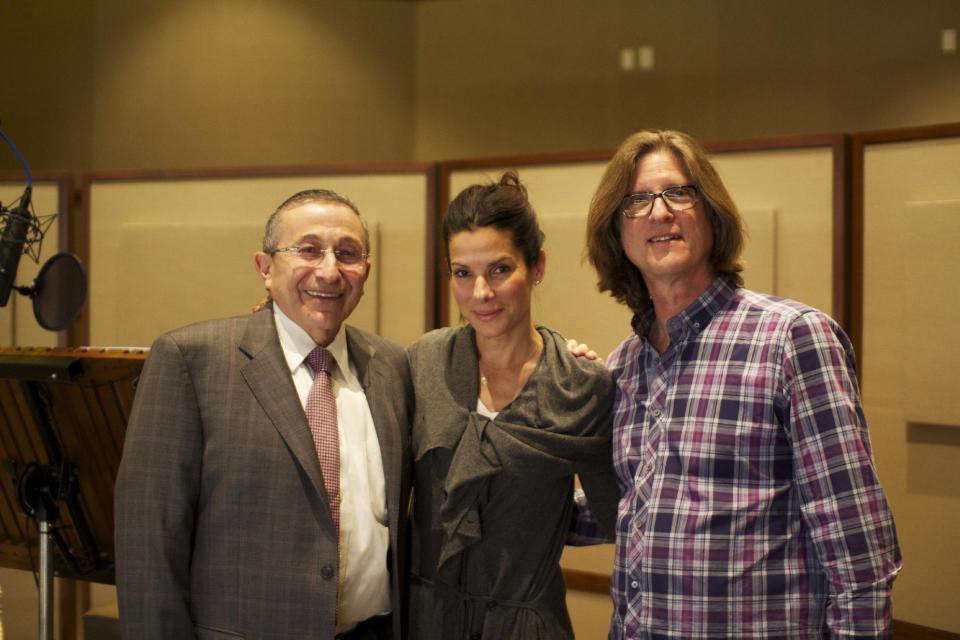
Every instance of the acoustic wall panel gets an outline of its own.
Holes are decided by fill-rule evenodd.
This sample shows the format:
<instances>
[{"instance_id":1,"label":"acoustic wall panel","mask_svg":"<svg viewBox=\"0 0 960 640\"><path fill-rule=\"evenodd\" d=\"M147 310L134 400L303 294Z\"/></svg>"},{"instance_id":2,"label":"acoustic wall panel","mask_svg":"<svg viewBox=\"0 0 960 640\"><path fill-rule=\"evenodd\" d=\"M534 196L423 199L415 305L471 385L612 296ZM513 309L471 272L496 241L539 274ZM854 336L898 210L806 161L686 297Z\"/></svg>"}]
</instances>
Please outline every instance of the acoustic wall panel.
<instances>
[{"instance_id":1,"label":"acoustic wall panel","mask_svg":"<svg viewBox=\"0 0 960 640\"><path fill-rule=\"evenodd\" d=\"M833 308L834 275L832 260L834 236L833 185L833 148L823 147L757 150L713 154L711 158L739 209L745 214L749 228L760 223L751 212L776 210L776 223L770 236L770 229L752 228L746 250L747 266L744 275L747 285L760 291L798 300L833 315L837 313ZM755 277L753 271L764 270L770 261L777 278L770 289L765 288L769 272ZM765 254L760 263L755 261Z\"/></svg>"},{"instance_id":2,"label":"acoustic wall panel","mask_svg":"<svg viewBox=\"0 0 960 640\"><path fill-rule=\"evenodd\" d=\"M251 251L230 250L251 245L250 240L262 234L262 225L192 224L178 225L133 222L119 227L120 252L115 277L115 289L122 294L115 298L116 307L102 317L116 317L117 328L122 328L132 345L149 345L157 335L181 326L184 318L201 318L222 317L243 313L237 302L247 300L247 310L264 295L262 280L256 273ZM375 262L365 288L363 302L350 318L351 324L376 333L379 329L377 321L377 292L379 263ZM375 224L371 231L373 254L379 248L374 242L377 237ZM191 256L190 260L170 260L171 255Z\"/></svg>"},{"instance_id":3,"label":"acoustic wall panel","mask_svg":"<svg viewBox=\"0 0 960 640\"><path fill-rule=\"evenodd\" d=\"M959 289L955 278L960 276L960 200L939 202L907 202L900 221L904 279L907 284L904 289L903 308L904 341L909 347L910 355L904 363L904 405L908 422L957 427L960 436L960 411L958 375L960 368L960 332L956 331L957 319L960 315L960 296L945 294L944 285L951 282Z\"/></svg>"},{"instance_id":4,"label":"acoustic wall panel","mask_svg":"<svg viewBox=\"0 0 960 640\"><path fill-rule=\"evenodd\" d=\"M960 431L957 427L958 367L956 324L960 275L960 137L922 137L922 130L886 136L875 134L863 145L862 336L861 364L864 406L878 469L895 516L905 567L895 586L895 618L960 634L960 610L955 605L960 579L960 472Z\"/></svg>"},{"instance_id":5,"label":"acoustic wall panel","mask_svg":"<svg viewBox=\"0 0 960 640\"><path fill-rule=\"evenodd\" d=\"M749 238L743 252L743 259L746 266L744 276L745 286L753 290L781 296L777 280L777 249L778 243L776 222L777 218L776 211L759 209L742 209L741 215L745 230Z\"/></svg>"},{"instance_id":6,"label":"acoustic wall panel","mask_svg":"<svg viewBox=\"0 0 960 640\"><path fill-rule=\"evenodd\" d=\"M424 261L428 240L428 183L426 172L259 176L170 178L145 176L116 180L94 177L89 187L91 275L90 344L148 346L161 331L206 319L247 313L264 295L262 281L255 270L253 255L261 247L264 225L270 213L289 195L306 188L329 188L355 201L371 229L373 271L362 300L349 322L404 344L410 342L429 328L425 312L428 275Z\"/></svg>"}]
</instances>

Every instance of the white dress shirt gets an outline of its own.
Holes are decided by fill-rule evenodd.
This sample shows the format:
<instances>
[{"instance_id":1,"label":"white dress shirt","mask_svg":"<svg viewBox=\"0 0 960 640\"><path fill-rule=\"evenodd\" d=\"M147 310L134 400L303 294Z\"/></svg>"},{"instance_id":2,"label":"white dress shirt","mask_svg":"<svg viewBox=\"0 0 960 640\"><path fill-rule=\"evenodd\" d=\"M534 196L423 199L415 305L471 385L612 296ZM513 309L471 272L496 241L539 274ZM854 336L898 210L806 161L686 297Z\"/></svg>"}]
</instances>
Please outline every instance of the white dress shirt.
<instances>
[{"instance_id":1,"label":"white dress shirt","mask_svg":"<svg viewBox=\"0 0 960 640\"><path fill-rule=\"evenodd\" d=\"M389 532L383 464L378 438L365 394L349 356L345 333L342 327L327 348L336 364L331 374L338 418L340 453L340 517L338 614L336 624L337 634L350 630L364 619L391 612L390 580L387 564L389 545ZM282 350L304 408L313 382L313 372L304 360L317 345L303 329L291 320L274 304L275 321Z\"/></svg>"}]
</instances>

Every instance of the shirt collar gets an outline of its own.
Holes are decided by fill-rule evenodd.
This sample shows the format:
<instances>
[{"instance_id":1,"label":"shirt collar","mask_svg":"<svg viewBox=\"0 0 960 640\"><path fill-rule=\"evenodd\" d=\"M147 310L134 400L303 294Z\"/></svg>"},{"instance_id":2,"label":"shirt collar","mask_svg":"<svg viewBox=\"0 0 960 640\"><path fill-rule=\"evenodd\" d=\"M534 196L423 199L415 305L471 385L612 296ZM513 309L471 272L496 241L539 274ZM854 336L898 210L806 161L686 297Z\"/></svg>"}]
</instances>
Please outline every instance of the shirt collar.
<instances>
[{"instance_id":1,"label":"shirt collar","mask_svg":"<svg viewBox=\"0 0 960 640\"><path fill-rule=\"evenodd\" d=\"M672 342L685 334L695 335L704 330L714 317L727 307L736 290L724 276L717 276L703 293L686 308L668 320L667 330ZM655 312L652 305L649 309L636 313L631 322L634 332L640 337L645 339L651 325L655 320Z\"/></svg>"},{"instance_id":2,"label":"shirt collar","mask_svg":"<svg viewBox=\"0 0 960 640\"><path fill-rule=\"evenodd\" d=\"M308 355L317 345L307 332L282 312L278 305L274 303L273 307L275 323L282 351L289 370L293 373L301 366L306 366L305 361ZM349 380L352 375L349 365L348 346L342 324L332 342L325 347L330 353L336 364L333 374L336 378L338 372L345 380Z\"/></svg>"}]
</instances>

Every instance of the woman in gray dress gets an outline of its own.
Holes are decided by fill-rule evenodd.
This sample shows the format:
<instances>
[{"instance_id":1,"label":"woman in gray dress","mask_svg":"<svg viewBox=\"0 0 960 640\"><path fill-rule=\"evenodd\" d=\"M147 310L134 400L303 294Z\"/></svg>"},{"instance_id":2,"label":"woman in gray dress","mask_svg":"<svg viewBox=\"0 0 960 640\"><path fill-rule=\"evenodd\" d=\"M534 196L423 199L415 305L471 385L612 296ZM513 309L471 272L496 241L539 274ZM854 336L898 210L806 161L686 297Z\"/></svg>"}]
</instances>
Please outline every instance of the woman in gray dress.
<instances>
[{"instance_id":1,"label":"woman in gray dress","mask_svg":"<svg viewBox=\"0 0 960 640\"><path fill-rule=\"evenodd\" d=\"M531 298L545 271L544 236L517 175L510 171L496 184L469 186L451 203L442 228L452 292L466 325L430 332L408 348L417 396L414 427L415 483L410 636L416 640L553 639L573 638L559 559L566 540L574 540L574 474L579 476L599 525L612 534L618 496L611 455L612 381L602 364L572 356L560 334L532 322Z\"/></svg>"}]
</instances>

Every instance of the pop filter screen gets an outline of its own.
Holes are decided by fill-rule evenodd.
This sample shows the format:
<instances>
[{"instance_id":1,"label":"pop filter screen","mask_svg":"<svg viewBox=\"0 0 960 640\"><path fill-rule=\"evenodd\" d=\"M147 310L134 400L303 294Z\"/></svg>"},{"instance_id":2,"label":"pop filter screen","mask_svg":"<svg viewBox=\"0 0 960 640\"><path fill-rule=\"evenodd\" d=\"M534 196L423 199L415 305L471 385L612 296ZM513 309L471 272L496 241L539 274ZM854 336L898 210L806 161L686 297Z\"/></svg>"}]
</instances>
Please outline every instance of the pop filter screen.
<instances>
[{"instance_id":1,"label":"pop filter screen","mask_svg":"<svg viewBox=\"0 0 960 640\"><path fill-rule=\"evenodd\" d=\"M44 328L51 331L60 331L69 326L78 315L85 301L87 282L85 271L79 260L74 255L67 253L58 253L50 258L41 268L34 285L33 308L37 322Z\"/></svg>"}]
</instances>

